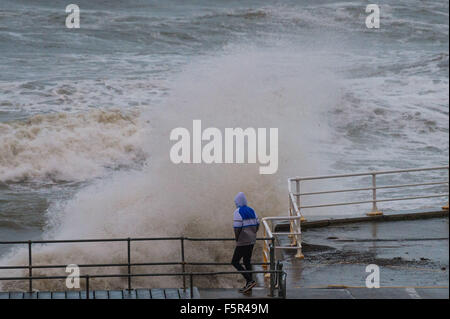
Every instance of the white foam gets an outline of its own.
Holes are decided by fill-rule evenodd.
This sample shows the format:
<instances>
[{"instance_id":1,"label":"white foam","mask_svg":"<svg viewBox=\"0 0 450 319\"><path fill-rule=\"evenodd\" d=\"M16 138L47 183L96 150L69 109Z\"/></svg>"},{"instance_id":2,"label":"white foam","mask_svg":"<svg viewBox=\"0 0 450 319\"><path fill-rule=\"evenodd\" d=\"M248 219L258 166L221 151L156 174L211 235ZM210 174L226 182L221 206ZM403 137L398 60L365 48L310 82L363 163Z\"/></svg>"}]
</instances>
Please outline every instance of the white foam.
<instances>
[{"instance_id":1,"label":"white foam","mask_svg":"<svg viewBox=\"0 0 450 319\"><path fill-rule=\"evenodd\" d=\"M129 165L144 160L146 155L143 149L143 141L142 136L144 129L137 112L122 112L118 110L94 110L77 113L55 113L34 116L24 121L17 121L5 123L0 123L0 181L21 181L25 180L40 181L80 181L103 175L107 167L112 168L122 165Z\"/></svg>"}]
</instances>

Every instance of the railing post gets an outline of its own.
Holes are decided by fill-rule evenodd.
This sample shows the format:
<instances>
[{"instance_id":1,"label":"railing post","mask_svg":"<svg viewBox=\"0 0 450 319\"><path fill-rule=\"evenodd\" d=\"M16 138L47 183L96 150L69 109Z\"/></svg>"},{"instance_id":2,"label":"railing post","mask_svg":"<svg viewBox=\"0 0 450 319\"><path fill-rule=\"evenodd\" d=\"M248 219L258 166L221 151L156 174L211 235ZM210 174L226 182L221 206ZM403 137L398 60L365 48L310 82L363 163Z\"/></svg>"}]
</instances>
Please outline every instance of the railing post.
<instances>
[{"instance_id":1,"label":"railing post","mask_svg":"<svg viewBox=\"0 0 450 319\"><path fill-rule=\"evenodd\" d=\"M85 286L86 294L86 299L90 299L89 292L90 288L89 290L89 275L86 275L85 280L86 278L86 288Z\"/></svg>"},{"instance_id":2,"label":"railing post","mask_svg":"<svg viewBox=\"0 0 450 319\"><path fill-rule=\"evenodd\" d=\"M278 259L276 263L275 269L277 272L275 278L275 287L278 287L279 281L279 275L278 270L280 266L280 262Z\"/></svg>"},{"instance_id":3,"label":"railing post","mask_svg":"<svg viewBox=\"0 0 450 319\"><path fill-rule=\"evenodd\" d=\"M185 293L186 289L186 284L185 267L185 258L184 241L184 237L182 237L180 238L181 244L181 254L182 264L183 282L183 290Z\"/></svg>"},{"instance_id":4,"label":"railing post","mask_svg":"<svg viewBox=\"0 0 450 319\"><path fill-rule=\"evenodd\" d=\"M301 228L301 224L299 220L295 231L296 233L295 237L296 243L296 244L298 247L297 252L295 256L298 259L303 259L304 257L303 253L302 252L302 241Z\"/></svg>"},{"instance_id":5,"label":"railing post","mask_svg":"<svg viewBox=\"0 0 450 319\"><path fill-rule=\"evenodd\" d=\"M300 221L306 221L306 220L302 215L300 211L300 203L301 205L300 196L300 179L297 179L296 182L296 200L297 208L299 212L301 217Z\"/></svg>"},{"instance_id":6,"label":"railing post","mask_svg":"<svg viewBox=\"0 0 450 319\"><path fill-rule=\"evenodd\" d=\"M266 257L267 249L267 245L266 241L268 240L263 240L263 269L266 270L267 270L267 264L266 266L267 260L267 255ZM264 232L263 237L266 238L267 234L266 235L266 230L263 224L263 230Z\"/></svg>"},{"instance_id":7,"label":"railing post","mask_svg":"<svg viewBox=\"0 0 450 319\"><path fill-rule=\"evenodd\" d=\"M287 276L285 272L281 270L283 269L281 267L280 272L280 287L279 292L281 292L281 294L279 294L280 297L284 299L286 298L286 276Z\"/></svg>"},{"instance_id":8,"label":"railing post","mask_svg":"<svg viewBox=\"0 0 450 319\"><path fill-rule=\"evenodd\" d=\"M32 243L30 239L28 242L28 261L29 267L29 293L32 293Z\"/></svg>"},{"instance_id":9,"label":"railing post","mask_svg":"<svg viewBox=\"0 0 450 319\"><path fill-rule=\"evenodd\" d=\"M284 295L283 291L285 288L283 284L283 273L282 268L283 270L283 264L280 262L278 262L277 265L277 272L278 270L277 277L278 295L279 297L283 297Z\"/></svg>"},{"instance_id":10,"label":"railing post","mask_svg":"<svg viewBox=\"0 0 450 319\"><path fill-rule=\"evenodd\" d=\"M193 274L191 273L189 274L190 280L190 299L193 299L194 294L193 291Z\"/></svg>"},{"instance_id":11,"label":"railing post","mask_svg":"<svg viewBox=\"0 0 450 319\"><path fill-rule=\"evenodd\" d=\"M275 269L275 248L273 244L271 244L270 247L270 272L271 270L270 277L270 291L269 296L272 297L274 296L275 277L273 272Z\"/></svg>"},{"instance_id":12,"label":"railing post","mask_svg":"<svg viewBox=\"0 0 450 319\"><path fill-rule=\"evenodd\" d=\"M293 214L292 212L294 208L293 205L291 198L291 194L288 195L289 201L289 217L293 216ZM289 220L290 233L294 232L293 231L293 227L292 220ZM288 238L292 238L292 236L294 235L290 234L289 233Z\"/></svg>"},{"instance_id":13,"label":"railing post","mask_svg":"<svg viewBox=\"0 0 450 319\"><path fill-rule=\"evenodd\" d=\"M292 219L290 221L291 226L290 229L290 233L291 233L288 237L292 238L291 239L291 246L297 246L297 237L294 233L297 231L297 227L296 220ZM300 223L300 221L297 222Z\"/></svg>"},{"instance_id":14,"label":"railing post","mask_svg":"<svg viewBox=\"0 0 450 319\"><path fill-rule=\"evenodd\" d=\"M267 241L268 240L264 240L263 243L264 247L263 252L263 259L264 263L270 262L270 243L268 246ZM270 277L270 273L265 273L263 274L264 278L268 278ZM267 264L264 264L263 267L264 271L268 269ZM264 226L264 237L266 237L266 230ZM274 242L274 238L273 237L270 239L272 243ZM269 261L267 257L267 256L269 256ZM270 268L270 265L269 266Z\"/></svg>"},{"instance_id":15,"label":"railing post","mask_svg":"<svg viewBox=\"0 0 450 319\"><path fill-rule=\"evenodd\" d=\"M377 203L376 190L377 190L376 185L376 173L372 173L372 211L366 214L369 216L383 215L383 213L377 209Z\"/></svg>"},{"instance_id":16,"label":"railing post","mask_svg":"<svg viewBox=\"0 0 450 319\"><path fill-rule=\"evenodd\" d=\"M128 273L128 291L131 291L131 248L131 239L129 238L127 238L127 255Z\"/></svg>"}]
</instances>

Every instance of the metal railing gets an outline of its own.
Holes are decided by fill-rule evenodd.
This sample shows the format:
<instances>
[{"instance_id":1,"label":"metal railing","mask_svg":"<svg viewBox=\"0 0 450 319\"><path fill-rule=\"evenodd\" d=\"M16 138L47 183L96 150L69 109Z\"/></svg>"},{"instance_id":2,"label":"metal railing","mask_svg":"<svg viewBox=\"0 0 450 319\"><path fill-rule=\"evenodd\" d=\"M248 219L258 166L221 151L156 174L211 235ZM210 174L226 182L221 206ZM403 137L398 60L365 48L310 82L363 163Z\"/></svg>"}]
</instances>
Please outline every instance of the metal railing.
<instances>
[{"instance_id":1,"label":"metal railing","mask_svg":"<svg viewBox=\"0 0 450 319\"><path fill-rule=\"evenodd\" d=\"M296 177L288 179L289 199L289 208L290 216L299 216L304 218L301 210L304 209L328 207L363 204L372 203L372 210L367 215L382 215L382 212L377 208L377 203L421 199L443 197L448 197L449 192L427 195L421 195L379 199L377 196L377 190L384 189L394 189L424 186L432 186L449 184L449 180L447 174L447 180L431 181L427 182L377 186L377 176L381 175L396 174L431 171L441 171L446 170L448 174L449 166L442 166L438 167L396 170L384 171L378 171L361 173L308 177ZM360 177L371 176L371 186L345 189L320 191L316 192L301 192L301 187L300 183L306 181ZM359 191L371 191L371 199L365 200L347 202L327 203L316 205L302 205L301 196L308 196L350 192L357 192ZM293 184L295 184L295 192L293 189ZM448 205L442 208L448 209Z\"/></svg>"},{"instance_id":2,"label":"metal railing","mask_svg":"<svg viewBox=\"0 0 450 319\"><path fill-rule=\"evenodd\" d=\"M267 264L267 261L272 259L276 249L293 249L297 250L296 254L296 258L303 258L301 242L302 242L301 235L301 216L280 216L278 217L265 217L261 220L263 225L264 231L264 237L268 236L270 240L264 240L263 245L263 264ZM291 227L290 232L274 232L274 221L289 221ZM290 239L290 246L277 245L277 237L283 235L287 235ZM266 269L268 266L262 266Z\"/></svg>"},{"instance_id":3,"label":"metal railing","mask_svg":"<svg viewBox=\"0 0 450 319\"><path fill-rule=\"evenodd\" d=\"M127 290L132 291L132 277L177 276L182 276L183 284L183 290L186 291L186 277L190 277L190 297L193 298L193 280L194 276L207 276L231 274L240 274L245 272L257 274L264 273L270 275L270 296L274 296L274 291L278 286L278 295L285 298L285 279L286 275L282 269L281 263L275 261L274 254L269 258L268 262L262 263L251 263L254 265L270 266L270 270L265 269L261 271L239 271L197 272L186 272L186 266L220 266L231 265L231 263L209 262L187 262L185 255L185 241L201 241L205 242L218 241L234 241L234 238L204 238L182 237L154 237L152 238L124 238L102 239L83 239L61 240L9 241L0 241L0 245L27 245L28 249L28 265L6 266L0 266L0 270L11 270L28 269L28 276L16 277L0 277L0 281L23 280L28 280L28 292L33 293L33 280L67 279L67 276L33 276L33 269L49 269L66 268L68 265L33 265L33 244L52 244L85 243L120 242L126 242L127 246L127 263L119 263L85 264L76 264L81 268L127 267L127 274L104 274L82 275L79 277L85 279L86 285L87 298L89 298L90 283L89 280L93 278L127 278ZM172 262L149 262L133 263L131 257L131 242L156 241L180 241L180 254L181 260ZM132 267L145 266L166 266L169 265L181 265L181 272L175 273L132 273ZM265 242L272 238L256 238Z\"/></svg>"}]
</instances>

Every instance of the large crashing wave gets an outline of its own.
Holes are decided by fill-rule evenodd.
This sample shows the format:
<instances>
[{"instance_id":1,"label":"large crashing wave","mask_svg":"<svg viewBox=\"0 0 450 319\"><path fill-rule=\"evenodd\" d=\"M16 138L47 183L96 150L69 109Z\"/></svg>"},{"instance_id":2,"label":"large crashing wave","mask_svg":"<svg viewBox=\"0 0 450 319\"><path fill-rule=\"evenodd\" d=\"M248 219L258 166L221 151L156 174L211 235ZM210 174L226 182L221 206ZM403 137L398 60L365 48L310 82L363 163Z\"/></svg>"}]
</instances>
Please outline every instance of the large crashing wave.
<instances>
[{"instance_id":1,"label":"large crashing wave","mask_svg":"<svg viewBox=\"0 0 450 319\"><path fill-rule=\"evenodd\" d=\"M184 69L172 83L170 95L163 105L153 108L139 116L142 123L149 122L149 132L145 133L144 152L149 154L148 165L137 171L119 171L112 176L98 180L80 191L70 201L51 206L47 214L50 227L45 237L56 239L179 236L204 237L232 237L233 196L240 191L245 192L250 204L260 216L280 215L287 214L286 180L288 176L316 172L315 144L327 135L319 114L335 102L337 95L332 75L322 71L321 60L296 50L245 49L209 58L199 58ZM193 119L201 119L204 127L279 128L279 171L273 175L259 175L259 164L172 164L169 158L169 132L176 127L191 128ZM126 261L126 243L96 243L92 244L68 244L48 245L34 248L33 263L40 264L122 263ZM180 242L133 242L131 255L133 262L180 261ZM186 242L186 260L194 262L229 262L232 251L232 243L214 242L210 243ZM181 278L177 277L133 278L134 287L181 287ZM236 281L236 276L222 276L211 278L197 278L196 286L213 286L231 287ZM117 147L106 148L100 141L134 130L136 126L129 124L117 132L117 126L103 132L103 138L98 138L96 144L113 154ZM125 279L93 280L92 288L123 288L127 284ZM3 258L0 264L26 264L27 255L25 250L18 250ZM135 267L134 272L157 272L180 271L180 266ZM34 283L38 289L65 289L63 282L46 280ZM98 270L83 268L81 273L126 273L123 267ZM12 282L5 284L4 289L25 289L26 283ZM64 274L63 270L39 270L33 274ZM197 271L219 270L206 267L195 267ZM254 261L260 261L261 255L257 252L254 256ZM26 274L12 271L8 274ZM98 150L93 147L93 157ZM125 124L128 120L118 119ZM126 145L126 139L119 144Z\"/></svg>"}]
</instances>

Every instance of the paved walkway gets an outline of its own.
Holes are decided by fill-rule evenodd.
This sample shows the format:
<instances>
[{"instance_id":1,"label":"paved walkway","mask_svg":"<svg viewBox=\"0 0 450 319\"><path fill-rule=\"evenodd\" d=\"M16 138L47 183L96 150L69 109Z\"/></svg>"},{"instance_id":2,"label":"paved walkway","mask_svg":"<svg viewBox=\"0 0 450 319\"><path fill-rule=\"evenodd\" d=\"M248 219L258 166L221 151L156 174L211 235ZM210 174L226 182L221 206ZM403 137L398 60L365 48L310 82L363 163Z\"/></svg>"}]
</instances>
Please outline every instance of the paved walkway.
<instances>
[{"instance_id":1,"label":"paved walkway","mask_svg":"<svg viewBox=\"0 0 450 319\"><path fill-rule=\"evenodd\" d=\"M287 289L287 299L449 299L449 288L413 288L403 287L401 288L374 288L370 289L366 288L344 288L340 289L334 288L330 289L324 288L307 288Z\"/></svg>"},{"instance_id":2,"label":"paved walkway","mask_svg":"<svg viewBox=\"0 0 450 319\"><path fill-rule=\"evenodd\" d=\"M449 232L448 217L442 217L418 220L414 214L405 220L382 222L376 221L352 223L337 223L324 227L318 227L306 228L303 233L303 252L306 257L302 260L295 259L292 251L286 251L277 257L283 260L284 269L287 273L287 288L325 288L329 286L364 287L366 279L369 274L366 267L370 265L378 265L379 271L380 287L449 287ZM289 244L286 236L284 244Z\"/></svg>"},{"instance_id":3,"label":"paved walkway","mask_svg":"<svg viewBox=\"0 0 450 319\"><path fill-rule=\"evenodd\" d=\"M347 288L293 288L287 289L287 299L449 299L449 288L422 288L406 287L384 288L371 288L373 289L351 287ZM240 293L235 289L199 289L200 297L207 299L257 299L268 298L268 290L264 288L254 288L250 295L244 295Z\"/></svg>"}]
</instances>

